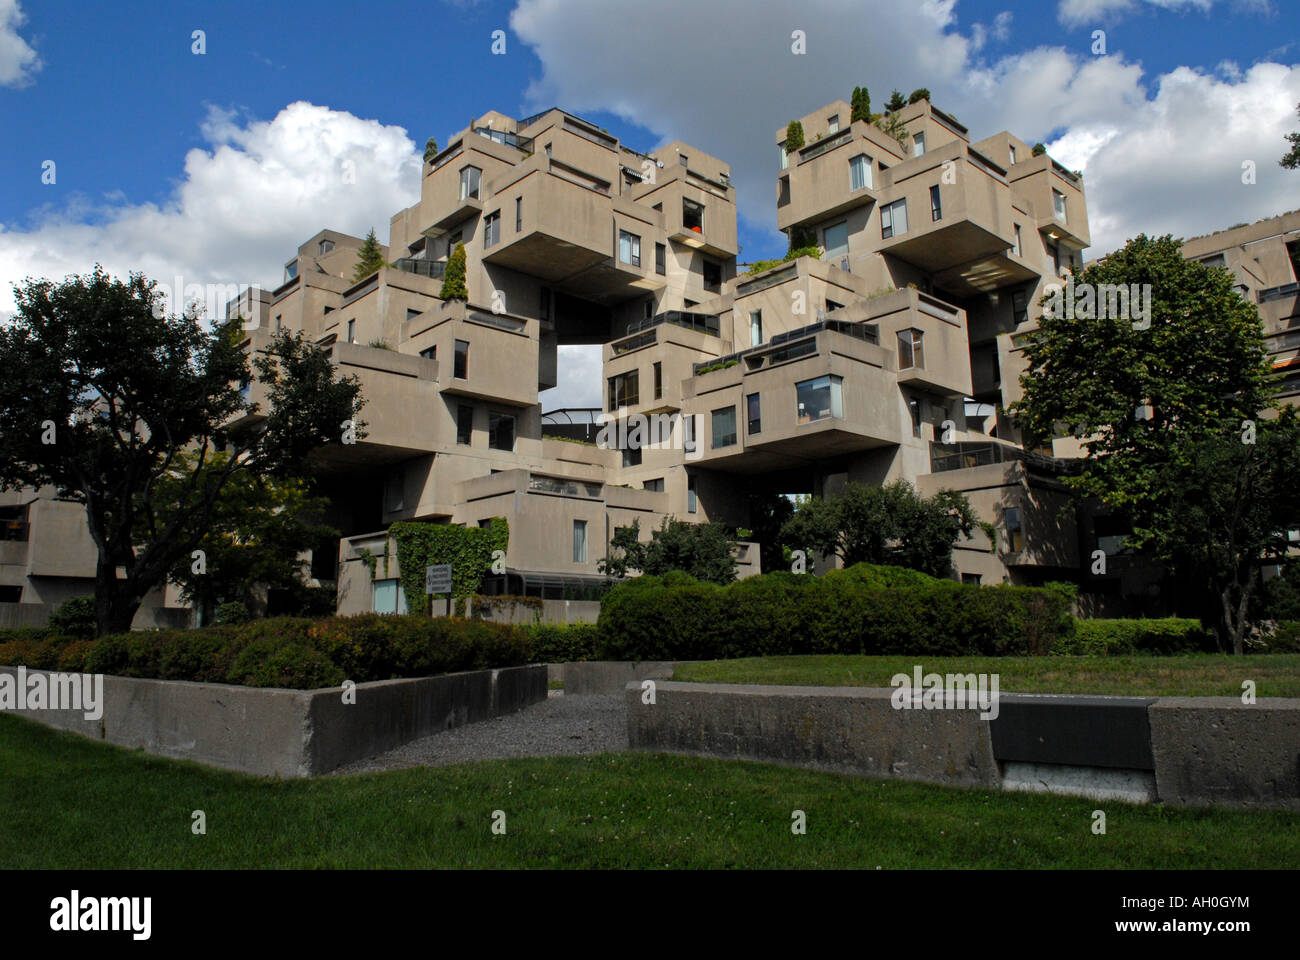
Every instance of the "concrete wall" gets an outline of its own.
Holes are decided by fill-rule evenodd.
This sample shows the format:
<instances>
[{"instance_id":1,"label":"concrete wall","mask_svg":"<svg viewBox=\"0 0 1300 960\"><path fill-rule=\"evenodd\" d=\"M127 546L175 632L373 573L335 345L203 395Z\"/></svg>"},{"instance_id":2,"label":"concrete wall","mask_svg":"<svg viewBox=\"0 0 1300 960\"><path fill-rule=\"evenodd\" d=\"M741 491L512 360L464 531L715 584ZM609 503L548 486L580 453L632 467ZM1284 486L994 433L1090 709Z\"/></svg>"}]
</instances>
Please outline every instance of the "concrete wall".
<instances>
[{"instance_id":1,"label":"concrete wall","mask_svg":"<svg viewBox=\"0 0 1300 960\"><path fill-rule=\"evenodd\" d=\"M12 712L47 725L157 755L189 760L256 775L294 777L317 775L435 732L518 710L547 697L547 672L544 665L529 666L357 684L354 704L344 704L340 688L305 691L105 676L103 680L102 717L87 721L82 711L25 710ZM17 667L0 667L0 672L16 676ZM49 672L28 670L29 675Z\"/></svg>"}]
</instances>

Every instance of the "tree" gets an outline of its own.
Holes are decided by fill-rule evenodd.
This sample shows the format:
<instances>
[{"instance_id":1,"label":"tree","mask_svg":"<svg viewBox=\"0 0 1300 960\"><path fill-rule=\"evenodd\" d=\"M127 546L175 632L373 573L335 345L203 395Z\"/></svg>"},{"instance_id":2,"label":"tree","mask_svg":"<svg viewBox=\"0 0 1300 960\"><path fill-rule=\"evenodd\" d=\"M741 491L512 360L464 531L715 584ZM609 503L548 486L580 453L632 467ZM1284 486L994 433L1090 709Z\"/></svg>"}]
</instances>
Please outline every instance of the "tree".
<instances>
[{"instance_id":1,"label":"tree","mask_svg":"<svg viewBox=\"0 0 1300 960\"><path fill-rule=\"evenodd\" d=\"M855 87L851 99L851 123L860 120L870 122L872 118L871 113L869 90L865 87Z\"/></svg>"},{"instance_id":2,"label":"tree","mask_svg":"<svg viewBox=\"0 0 1300 960\"><path fill-rule=\"evenodd\" d=\"M918 495L910 484L901 480L882 486L849 483L841 496L830 499L812 499L800 504L781 532L786 546L840 557L846 567L861 562L909 567L940 578L951 573L951 553L959 536L970 539L977 528L994 538L992 525L979 521L965 495L944 489L928 499Z\"/></svg>"},{"instance_id":3,"label":"tree","mask_svg":"<svg viewBox=\"0 0 1300 960\"><path fill-rule=\"evenodd\" d=\"M790 563L787 558L788 548L783 547L781 540L781 530L794 513L794 505L788 497L778 494L760 494L752 493L747 496L749 524L753 539L759 542L762 572L789 568Z\"/></svg>"},{"instance_id":4,"label":"tree","mask_svg":"<svg viewBox=\"0 0 1300 960\"><path fill-rule=\"evenodd\" d=\"M1046 154L1046 147L1041 141L1033 145L1031 153L1035 157Z\"/></svg>"},{"instance_id":5,"label":"tree","mask_svg":"<svg viewBox=\"0 0 1300 960\"><path fill-rule=\"evenodd\" d=\"M907 105L902 94L899 90L894 89L886 105L887 112L894 112L900 110Z\"/></svg>"},{"instance_id":6,"label":"tree","mask_svg":"<svg viewBox=\"0 0 1300 960\"><path fill-rule=\"evenodd\" d=\"M426 142L423 158L425 163L431 163L438 153L438 145L435 137L430 137Z\"/></svg>"},{"instance_id":7,"label":"tree","mask_svg":"<svg viewBox=\"0 0 1300 960\"><path fill-rule=\"evenodd\" d=\"M598 565L602 573L620 578L635 570L646 575L662 575L671 571L684 571L699 580L720 584L732 583L736 578L734 553L737 542L730 538L722 525L714 523L689 523L665 516L659 530L653 531L651 540L643 543L639 538L639 521L634 520L632 526L619 528L611 539L610 555Z\"/></svg>"},{"instance_id":8,"label":"tree","mask_svg":"<svg viewBox=\"0 0 1300 960\"><path fill-rule=\"evenodd\" d=\"M918 88L911 93L907 101L909 105L914 104L922 100L931 100L931 96L930 91L926 88Z\"/></svg>"},{"instance_id":9,"label":"tree","mask_svg":"<svg viewBox=\"0 0 1300 960\"><path fill-rule=\"evenodd\" d=\"M238 319L205 328L196 315L169 316L153 282L133 273L126 282L108 276L97 266L92 274L54 281L30 280L14 290L17 312L0 336L0 482L5 489L52 485L60 497L84 504L90 535L97 549L95 608L98 633L126 631L145 595L202 542L223 492L241 473L281 477L297 473L313 450L365 436L357 416L362 402L356 378L337 379L330 358L299 334L279 333L250 364ZM159 499L155 489L171 475L180 478L172 503ZM255 381L266 398L266 407L243 394ZM218 466L210 466L217 452L226 454Z\"/></svg>"},{"instance_id":10,"label":"tree","mask_svg":"<svg viewBox=\"0 0 1300 960\"><path fill-rule=\"evenodd\" d=\"M180 557L171 570L168 578L181 587L183 599L208 614L224 603L239 603L249 610L258 608L256 591L261 588L300 593L308 588L306 566L298 557L307 549L323 549L337 541L340 532L321 522L329 501L310 495L310 481L295 477L258 477L246 471L234 474L212 506L207 527L196 549L202 551L201 562L189 555ZM188 476L197 473L207 474L224 470L227 454L218 451L202 466L191 453L183 452L177 456L178 469L161 477L152 492L158 510L174 509L183 499Z\"/></svg>"},{"instance_id":11,"label":"tree","mask_svg":"<svg viewBox=\"0 0 1300 960\"><path fill-rule=\"evenodd\" d=\"M890 112L876 119L875 125L884 132L898 141L901 145L905 146L909 136L906 126L898 112Z\"/></svg>"},{"instance_id":12,"label":"tree","mask_svg":"<svg viewBox=\"0 0 1300 960\"><path fill-rule=\"evenodd\" d=\"M805 145L804 131L801 122L797 120L793 120L788 124L786 133L785 150L787 155L791 155Z\"/></svg>"},{"instance_id":13,"label":"tree","mask_svg":"<svg viewBox=\"0 0 1300 960\"><path fill-rule=\"evenodd\" d=\"M1279 162L1282 167L1289 169L1295 169L1300 168L1300 132L1292 132L1284 135L1286 140L1291 144L1290 149ZM1297 116L1300 117L1300 104L1297 104Z\"/></svg>"},{"instance_id":14,"label":"tree","mask_svg":"<svg viewBox=\"0 0 1300 960\"><path fill-rule=\"evenodd\" d=\"M373 227L367 235L358 251L358 260L351 280L355 283L373 274L383 267L387 265L384 259L382 247L378 244Z\"/></svg>"},{"instance_id":15,"label":"tree","mask_svg":"<svg viewBox=\"0 0 1300 960\"><path fill-rule=\"evenodd\" d=\"M463 243L458 243L448 260L439 297L444 300L455 300L468 301L468 292L466 282L466 252Z\"/></svg>"},{"instance_id":16,"label":"tree","mask_svg":"<svg viewBox=\"0 0 1300 960\"><path fill-rule=\"evenodd\" d=\"M1264 490L1271 484L1267 470L1253 459L1238 460L1216 439L1235 429L1240 445L1273 451L1288 428L1255 421L1271 401L1270 372L1258 311L1237 293L1232 273L1182 258L1180 240L1141 236L1102 260L1092 262L1070 281L1077 301L1072 318L1065 309L1045 309L1036 333L1025 342L1024 398L1011 410L1030 440L1070 434L1079 438L1085 453L1077 474L1064 479L1077 498L1093 497L1133 520L1132 546L1153 548L1156 556L1216 592L1218 614L1238 606L1240 584L1232 570L1257 563L1272 534L1245 533L1281 510L1269 503L1235 505L1224 490ZM1122 288L1149 296L1137 321L1113 308L1081 310L1079 297ZM1240 617L1203 613L1205 624L1217 630L1222 644L1238 647ZM1206 530L1232 533L1227 545L1237 568L1203 544ZM1212 500L1198 508L1199 535L1171 509L1190 510L1193 489ZM1221 472L1197 478L1194 472L1212 469Z\"/></svg>"}]
</instances>

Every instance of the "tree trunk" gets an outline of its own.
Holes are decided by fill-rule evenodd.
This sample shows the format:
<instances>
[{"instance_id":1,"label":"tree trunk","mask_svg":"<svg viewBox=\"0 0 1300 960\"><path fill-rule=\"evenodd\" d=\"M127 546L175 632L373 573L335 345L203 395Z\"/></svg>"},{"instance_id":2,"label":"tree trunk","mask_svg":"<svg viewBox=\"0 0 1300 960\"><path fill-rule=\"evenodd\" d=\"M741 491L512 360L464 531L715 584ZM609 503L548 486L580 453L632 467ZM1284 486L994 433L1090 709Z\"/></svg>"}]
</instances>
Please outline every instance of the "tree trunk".
<instances>
[{"instance_id":1,"label":"tree trunk","mask_svg":"<svg viewBox=\"0 0 1300 960\"><path fill-rule=\"evenodd\" d=\"M97 637L129 631L135 615L144 597L135 596L127 581L118 580L115 565L101 557L97 562L96 586L94 595L97 630Z\"/></svg>"}]
</instances>

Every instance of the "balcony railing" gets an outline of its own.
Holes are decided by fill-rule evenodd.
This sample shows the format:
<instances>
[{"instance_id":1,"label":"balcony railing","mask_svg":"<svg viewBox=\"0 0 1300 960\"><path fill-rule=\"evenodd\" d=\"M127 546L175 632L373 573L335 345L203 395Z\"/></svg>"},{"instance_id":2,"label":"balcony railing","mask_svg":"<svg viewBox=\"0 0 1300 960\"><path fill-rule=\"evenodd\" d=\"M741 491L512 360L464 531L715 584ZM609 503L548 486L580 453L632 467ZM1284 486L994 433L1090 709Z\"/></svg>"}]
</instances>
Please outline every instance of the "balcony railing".
<instances>
[{"instance_id":1,"label":"balcony railing","mask_svg":"<svg viewBox=\"0 0 1300 960\"><path fill-rule=\"evenodd\" d=\"M621 355L656 343L657 335L655 330L651 329L617 341L612 344L612 351L615 356Z\"/></svg>"},{"instance_id":2,"label":"balcony railing","mask_svg":"<svg viewBox=\"0 0 1300 960\"><path fill-rule=\"evenodd\" d=\"M1294 282L1260 290L1257 295L1257 302L1263 303L1300 295L1300 282Z\"/></svg>"},{"instance_id":3,"label":"balcony railing","mask_svg":"<svg viewBox=\"0 0 1300 960\"><path fill-rule=\"evenodd\" d=\"M966 442L949 444L931 441L931 472L936 473L982 466L1019 461L1042 470L1054 473L1068 472L1075 464L999 442Z\"/></svg>"},{"instance_id":4,"label":"balcony railing","mask_svg":"<svg viewBox=\"0 0 1300 960\"><path fill-rule=\"evenodd\" d=\"M437 261L420 258L400 258L395 264L398 269L434 279L442 279L445 275L446 261Z\"/></svg>"},{"instance_id":5,"label":"balcony railing","mask_svg":"<svg viewBox=\"0 0 1300 960\"><path fill-rule=\"evenodd\" d=\"M494 142L513 147L527 154L531 155L534 151L534 142L533 138L521 136L517 134L485 127L474 128L475 133Z\"/></svg>"},{"instance_id":6,"label":"balcony railing","mask_svg":"<svg viewBox=\"0 0 1300 960\"><path fill-rule=\"evenodd\" d=\"M851 130L847 130L803 148L799 152L799 164L805 163L829 151L849 142L854 138Z\"/></svg>"},{"instance_id":7,"label":"balcony railing","mask_svg":"<svg viewBox=\"0 0 1300 960\"><path fill-rule=\"evenodd\" d=\"M808 356L816 352L815 346L810 339L804 344L793 345L785 350L773 350L773 348L804 338L808 338L821 331L837 332L878 346L879 340L878 330L874 324L856 323L827 320L774 336L768 343L694 364L692 374L698 376L705 367L715 367L771 351L773 358L769 364ZM776 359L778 354L783 354L780 359Z\"/></svg>"},{"instance_id":8,"label":"balcony railing","mask_svg":"<svg viewBox=\"0 0 1300 960\"><path fill-rule=\"evenodd\" d=\"M666 323L714 336L720 336L720 321L719 316L687 311L667 311L647 320L640 320L631 322L626 331L628 336Z\"/></svg>"}]
</instances>

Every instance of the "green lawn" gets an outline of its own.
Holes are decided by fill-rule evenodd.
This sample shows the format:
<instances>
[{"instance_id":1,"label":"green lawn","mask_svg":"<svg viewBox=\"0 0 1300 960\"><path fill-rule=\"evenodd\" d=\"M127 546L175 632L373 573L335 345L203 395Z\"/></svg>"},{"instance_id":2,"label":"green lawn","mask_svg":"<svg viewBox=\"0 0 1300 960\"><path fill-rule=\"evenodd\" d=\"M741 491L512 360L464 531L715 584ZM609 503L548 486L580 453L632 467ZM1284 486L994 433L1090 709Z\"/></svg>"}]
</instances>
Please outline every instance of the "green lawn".
<instances>
[{"instance_id":1,"label":"green lawn","mask_svg":"<svg viewBox=\"0 0 1300 960\"><path fill-rule=\"evenodd\" d=\"M685 664L675 668L674 680L706 682L886 687L897 673L911 674L918 663L925 672L999 674L999 692L1058 693L1159 696L1241 696L1243 680L1254 680L1258 697L1300 697L1300 654L1275 654L1240 657L1212 654L1176 656L1094 657L944 657L827 655L748 658Z\"/></svg>"},{"instance_id":2,"label":"green lawn","mask_svg":"<svg viewBox=\"0 0 1300 960\"><path fill-rule=\"evenodd\" d=\"M298 781L253 778L142 755L0 714L0 868L429 868L944 868L1288 868L1300 861L1300 816L1283 812L1197 811L871 780L751 763L637 754L486 762L456 767ZM506 836L493 836L489 819L497 808L506 812ZM1092 834L1092 811L1100 807L1107 813L1107 835ZM206 811L207 835L191 834L191 812ZM807 835L791 834L791 812L806 811Z\"/></svg>"}]
</instances>

